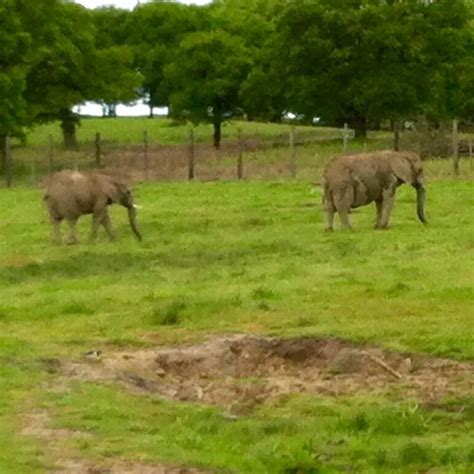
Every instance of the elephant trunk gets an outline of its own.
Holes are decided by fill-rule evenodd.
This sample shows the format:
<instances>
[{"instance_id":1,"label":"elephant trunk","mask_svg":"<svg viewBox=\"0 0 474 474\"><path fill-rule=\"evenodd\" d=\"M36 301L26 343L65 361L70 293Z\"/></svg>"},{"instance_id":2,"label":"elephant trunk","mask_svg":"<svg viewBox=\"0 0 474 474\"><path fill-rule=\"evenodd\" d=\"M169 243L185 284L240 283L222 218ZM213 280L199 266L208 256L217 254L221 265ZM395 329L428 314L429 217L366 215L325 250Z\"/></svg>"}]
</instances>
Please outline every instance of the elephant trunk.
<instances>
[{"instance_id":1,"label":"elephant trunk","mask_svg":"<svg viewBox=\"0 0 474 474\"><path fill-rule=\"evenodd\" d=\"M421 185L420 185L416 187L417 195L417 214L419 219L423 224L427 224L427 222L425 216L425 206L426 192L425 188Z\"/></svg>"},{"instance_id":2,"label":"elephant trunk","mask_svg":"<svg viewBox=\"0 0 474 474\"><path fill-rule=\"evenodd\" d=\"M129 223L132 230L138 240L141 241L142 237L140 232L138 228L137 217L137 212L133 204L132 206L128 207L128 213Z\"/></svg>"}]
</instances>

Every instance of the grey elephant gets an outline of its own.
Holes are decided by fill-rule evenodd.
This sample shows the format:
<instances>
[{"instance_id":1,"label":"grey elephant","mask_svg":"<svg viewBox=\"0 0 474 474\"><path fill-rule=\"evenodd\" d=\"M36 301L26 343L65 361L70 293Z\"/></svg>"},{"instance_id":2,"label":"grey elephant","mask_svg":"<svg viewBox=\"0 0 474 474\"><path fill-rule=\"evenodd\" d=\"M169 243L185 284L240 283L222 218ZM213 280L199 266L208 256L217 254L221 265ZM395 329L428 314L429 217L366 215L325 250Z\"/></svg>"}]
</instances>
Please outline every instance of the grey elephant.
<instances>
[{"instance_id":1,"label":"grey elephant","mask_svg":"<svg viewBox=\"0 0 474 474\"><path fill-rule=\"evenodd\" d=\"M417 154L409 152L379 151L338 157L332 160L325 169L323 179L324 192L323 201L326 218L326 231L332 231L335 211L339 214L343 228L351 228L349 217L350 209L360 207L375 201L377 214L375 228L380 229L387 229L397 187L404 183L412 185L417 190L417 214L420 221L426 225L425 213L424 209L426 192L424 187L422 161Z\"/></svg>"},{"instance_id":2,"label":"grey elephant","mask_svg":"<svg viewBox=\"0 0 474 474\"><path fill-rule=\"evenodd\" d=\"M96 238L99 227L103 225L110 239L114 241L115 237L108 211L108 206L112 204L117 203L127 208L130 226L138 240L143 239L138 228L136 206L131 192L127 185L119 180L104 174L89 172L82 172L65 170L54 174L47 180L43 199L48 209L52 228L52 238L55 243L61 243L60 224L65 219L68 223L71 230L67 243L76 243L78 239L75 227L80 216L87 214L92 214L92 222L91 241Z\"/></svg>"}]
</instances>

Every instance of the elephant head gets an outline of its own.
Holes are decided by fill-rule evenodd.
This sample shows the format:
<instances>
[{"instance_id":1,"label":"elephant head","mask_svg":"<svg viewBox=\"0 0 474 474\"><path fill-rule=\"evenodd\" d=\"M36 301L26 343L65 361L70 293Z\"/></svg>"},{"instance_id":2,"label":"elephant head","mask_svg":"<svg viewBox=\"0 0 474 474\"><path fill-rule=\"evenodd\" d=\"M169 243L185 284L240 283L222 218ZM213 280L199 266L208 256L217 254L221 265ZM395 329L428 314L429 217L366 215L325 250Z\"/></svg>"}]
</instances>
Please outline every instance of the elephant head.
<instances>
[{"instance_id":1,"label":"elephant head","mask_svg":"<svg viewBox=\"0 0 474 474\"><path fill-rule=\"evenodd\" d=\"M127 208L130 227L138 240L141 241L142 237L138 228L137 217L137 207L134 202L133 195L127 185L119 181L111 179L104 188L105 193L107 197L107 204L117 203Z\"/></svg>"},{"instance_id":2,"label":"elephant head","mask_svg":"<svg viewBox=\"0 0 474 474\"><path fill-rule=\"evenodd\" d=\"M426 191L424 187L424 180L422 164L421 160L418 155L411 153L401 153L396 156L392 156L390 162L393 172L398 179L400 183L404 183L409 184L415 188L417 192L417 214L419 219L423 224L427 223L425 216L425 207Z\"/></svg>"}]
</instances>

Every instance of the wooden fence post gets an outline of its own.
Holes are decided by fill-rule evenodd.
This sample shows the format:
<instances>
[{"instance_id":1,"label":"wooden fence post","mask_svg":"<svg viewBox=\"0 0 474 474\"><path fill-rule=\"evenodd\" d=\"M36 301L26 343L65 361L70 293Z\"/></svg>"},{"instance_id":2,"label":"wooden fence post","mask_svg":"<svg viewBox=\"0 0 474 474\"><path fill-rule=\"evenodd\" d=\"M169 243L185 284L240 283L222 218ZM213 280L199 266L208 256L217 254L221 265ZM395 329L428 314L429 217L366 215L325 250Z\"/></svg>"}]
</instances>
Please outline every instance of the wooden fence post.
<instances>
[{"instance_id":1,"label":"wooden fence post","mask_svg":"<svg viewBox=\"0 0 474 474\"><path fill-rule=\"evenodd\" d=\"M36 165L35 154L32 154L31 163L31 180L32 184L34 184L36 180Z\"/></svg>"},{"instance_id":2,"label":"wooden fence post","mask_svg":"<svg viewBox=\"0 0 474 474\"><path fill-rule=\"evenodd\" d=\"M11 140L9 135L7 135L5 141L5 149L4 153L5 153L6 175L6 184L8 188L10 188L12 184L13 174L13 163L11 147Z\"/></svg>"},{"instance_id":3,"label":"wooden fence post","mask_svg":"<svg viewBox=\"0 0 474 474\"><path fill-rule=\"evenodd\" d=\"M238 149L237 170L237 176L239 180L243 180L243 149L242 136L241 129L239 128L237 129Z\"/></svg>"},{"instance_id":4,"label":"wooden fence post","mask_svg":"<svg viewBox=\"0 0 474 474\"><path fill-rule=\"evenodd\" d=\"M188 166L188 180L193 180L195 176L195 143L194 128L191 128L189 134L189 145Z\"/></svg>"},{"instance_id":5,"label":"wooden fence post","mask_svg":"<svg viewBox=\"0 0 474 474\"><path fill-rule=\"evenodd\" d=\"M48 161L49 173L50 175L53 171L54 166L53 159L53 151L54 147L53 136L50 134L48 137L48 148L47 152L48 156Z\"/></svg>"},{"instance_id":6,"label":"wooden fence post","mask_svg":"<svg viewBox=\"0 0 474 474\"><path fill-rule=\"evenodd\" d=\"M469 139L469 148L470 168L472 172L474 166L473 159L473 144L472 139Z\"/></svg>"},{"instance_id":7,"label":"wooden fence post","mask_svg":"<svg viewBox=\"0 0 474 474\"><path fill-rule=\"evenodd\" d=\"M453 163L453 167L455 176L459 176L459 145L458 126L458 122L457 120L453 120L452 127L452 145Z\"/></svg>"},{"instance_id":8,"label":"wooden fence post","mask_svg":"<svg viewBox=\"0 0 474 474\"><path fill-rule=\"evenodd\" d=\"M148 149L148 133L146 129L143 133L143 156L144 160L145 176L146 180L149 180L149 170Z\"/></svg>"},{"instance_id":9,"label":"wooden fence post","mask_svg":"<svg viewBox=\"0 0 474 474\"><path fill-rule=\"evenodd\" d=\"M290 126L289 136L290 156L289 169L291 178L295 178L296 177L297 169L296 162L295 141L295 127L292 123Z\"/></svg>"},{"instance_id":10,"label":"wooden fence post","mask_svg":"<svg viewBox=\"0 0 474 474\"><path fill-rule=\"evenodd\" d=\"M343 134L343 150L344 152L347 150L349 137L349 130L348 123L344 123Z\"/></svg>"},{"instance_id":11,"label":"wooden fence post","mask_svg":"<svg viewBox=\"0 0 474 474\"><path fill-rule=\"evenodd\" d=\"M101 148L101 136L99 132L97 132L95 136L95 158L96 164L99 168L101 165L101 153L102 155Z\"/></svg>"}]
</instances>

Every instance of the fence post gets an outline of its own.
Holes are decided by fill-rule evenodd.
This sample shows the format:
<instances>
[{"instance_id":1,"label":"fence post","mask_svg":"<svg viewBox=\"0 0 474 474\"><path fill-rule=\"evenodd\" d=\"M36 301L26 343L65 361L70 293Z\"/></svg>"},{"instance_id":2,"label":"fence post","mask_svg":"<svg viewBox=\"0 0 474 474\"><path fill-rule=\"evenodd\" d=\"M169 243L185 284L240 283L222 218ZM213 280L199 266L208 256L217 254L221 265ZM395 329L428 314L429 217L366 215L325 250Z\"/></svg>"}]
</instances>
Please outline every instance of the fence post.
<instances>
[{"instance_id":1,"label":"fence post","mask_svg":"<svg viewBox=\"0 0 474 474\"><path fill-rule=\"evenodd\" d=\"M31 160L31 178L32 184L34 184L36 180L36 165L35 154L33 154Z\"/></svg>"},{"instance_id":2,"label":"fence post","mask_svg":"<svg viewBox=\"0 0 474 474\"><path fill-rule=\"evenodd\" d=\"M458 122L457 120L453 120L452 127L452 144L453 164L454 172L457 177L459 174L459 147L458 126Z\"/></svg>"},{"instance_id":3,"label":"fence post","mask_svg":"<svg viewBox=\"0 0 474 474\"><path fill-rule=\"evenodd\" d=\"M95 158L96 164L99 168L101 165L101 136L99 132L97 132L95 136Z\"/></svg>"},{"instance_id":4,"label":"fence post","mask_svg":"<svg viewBox=\"0 0 474 474\"><path fill-rule=\"evenodd\" d=\"M50 134L48 137L48 149L47 154L48 152L48 159L49 173L50 175L53 171L54 164L53 161L53 146L54 148L53 136Z\"/></svg>"},{"instance_id":5,"label":"fence post","mask_svg":"<svg viewBox=\"0 0 474 474\"><path fill-rule=\"evenodd\" d=\"M4 152L5 154L6 176L6 184L8 188L10 188L12 184L13 174L13 162L11 148L11 140L9 135L7 135L5 141L5 148Z\"/></svg>"},{"instance_id":6,"label":"fence post","mask_svg":"<svg viewBox=\"0 0 474 474\"><path fill-rule=\"evenodd\" d=\"M243 180L243 149L242 136L241 129L239 128L237 129L238 149L237 170L237 176L239 180Z\"/></svg>"},{"instance_id":7,"label":"fence post","mask_svg":"<svg viewBox=\"0 0 474 474\"><path fill-rule=\"evenodd\" d=\"M347 150L349 137L349 130L348 123L344 123L343 134L343 150L344 152Z\"/></svg>"},{"instance_id":8,"label":"fence post","mask_svg":"<svg viewBox=\"0 0 474 474\"><path fill-rule=\"evenodd\" d=\"M295 141L295 127L292 123L290 126L289 136L290 156L290 158L289 169L291 177L295 179L297 171L296 162Z\"/></svg>"},{"instance_id":9,"label":"fence post","mask_svg":"<svg viewBox=\"0 0 474 474\"><path fill-rule=\"evenodd\" d=\"M146 180L149 180L149 170L148 149L148 133L146 129L143 133L143 156L144 160L145 176Z\"/></svg>"},{"instance_id":10,"label":"fence post","mask_svg":"<svg viewBox=\"0 0 474 474\"><path fill-rule=\"evenodd\" d=\"M188 166L188 180L193 180L195 175L194 173L195 169L195 143L194 128L191 128L189 134L189 145Z\"/></svg>"},{"instance_id":11,"label":"fence post","mask_svg":"<svg viewBox=\"0 0 474 474\"><path fill-rule=\"evenodd\" d=\"M473 144L472 139L469 139L469 150L470 166L471 172L473 169Z\"/></svg>"}]
</instances>

